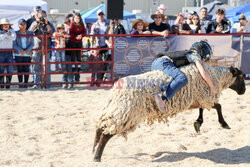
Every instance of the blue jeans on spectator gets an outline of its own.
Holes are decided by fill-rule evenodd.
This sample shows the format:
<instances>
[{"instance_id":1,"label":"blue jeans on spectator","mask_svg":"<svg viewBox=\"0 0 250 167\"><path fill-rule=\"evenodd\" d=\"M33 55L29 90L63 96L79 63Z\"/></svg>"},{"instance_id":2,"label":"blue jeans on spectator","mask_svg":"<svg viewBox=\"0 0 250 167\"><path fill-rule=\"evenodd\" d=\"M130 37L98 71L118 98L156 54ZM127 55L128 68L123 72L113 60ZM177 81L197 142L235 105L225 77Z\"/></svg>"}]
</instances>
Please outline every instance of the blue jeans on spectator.
<instances>
[{"instance_id":1,"label":"blue jeans on spectator","mask_svg":"<svg viewBox=\"0 0 250 167\"><path fill-rule=\"evenodd\" d=\"M15 59L16 63L29 63L31 62L31 58L27 56L15 56ZM31 65L17 65L17 72L20 73L29 73L29 66ZM24 76L24 83L28 83L29 78L29 74L25 75ZM23 81L23 75L18 75L18 80L21 84Z\"/></svg>"},{"instance_id":2,"label":"blue jeans on spectator","mask_svg":"<svg viewBox=\"0 0 250 167\"><path fill-rule=\"evenodd\" d=\"M172 77L174 79L169 83L161 86L161 90L164 91L166 91L166 96L167 100L170 100L175 94L178 91L187 84L188 80L184 73L183 73L176 67L174 65L171 60L167 59L169 58L160 57L155 59L152 64L152 70L158 70L162 71L166 74Z\"/></svg>"},{"instance_id":3,"label":"blue jeans on spectator","mask_svg":"<svg viewBox=\"0 0 250 167\"><path fill-rule=\"evenodd\" d=\"M39 51L34 51L32 57L33 55L33 62L40 63L41 63L41 52ZM41 72L41 68L42 68L40 64L35 64L37 65L33 65L33 72L35 73L39 73ZM41 83L41 75L35 74L34 79L34 83ZM50 65L51 64L47 64L47 72L51 72ZM47 83L49 83L51 79L51 76L49 75L47 75ZM50 59L50 52L48 52L47 57L47 62L51 62L49 61ZM43 58L44 63L45 62L44 60L45 56Z\"/></svg>"},{"instance_id":4,"label":"blue jeans on spectator","mask_svg":"<svg viewBox=\"0 0 250 167\"><path fill-rule=\"evenodd\" d=\"M62 81L63 82L73 82L73 74L63 74ZM72 64L65 64L66 66L66 71L68 72L72 72ZM65 61L67 62L71 62L71 55L65 55Z\"/></svg>"},{"instance_id":5,"label":"blue jeans on spectator","mask_svg":"<svg viewBox=\"0 0 250 167\"><path fill-rule=\"evenodd\" d=\"M11 52L7 51L8 52L0 52L0 63L12 63L14 62L13 58L13 54L11 50ZM3 74L4 72L4 67L5 69L6 67L7 73L13 73L13 67L12 65L8 65L6 66L0 65L0 73Z\"/></svg>"},{"instance_id":6,"label":"blue jeans on spectator","mask_svg":"<svg viewBox=\"0 0 250 167\"><path fill-rule=\"evenodd\" d=\"M59 62L65 62L65 51L57 51L55 52L56 56L56 60L54 61ZM60 68L64 68L65 70L65 64L57 64L55 65L56 69Z\"/></svg>"}]
</instances>

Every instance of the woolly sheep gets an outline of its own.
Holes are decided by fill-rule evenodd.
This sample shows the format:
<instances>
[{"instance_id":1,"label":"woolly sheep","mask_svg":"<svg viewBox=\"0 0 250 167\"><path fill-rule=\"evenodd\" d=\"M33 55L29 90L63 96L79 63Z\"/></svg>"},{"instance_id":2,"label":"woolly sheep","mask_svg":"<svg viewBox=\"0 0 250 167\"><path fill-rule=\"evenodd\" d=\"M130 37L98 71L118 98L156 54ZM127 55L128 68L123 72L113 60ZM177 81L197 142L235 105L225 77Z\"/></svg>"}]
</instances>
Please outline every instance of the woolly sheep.
<instances>
[{"instance_id":1,"label":"woolly sheep","mask_svg":"<svg viewBox=\"0 0 250 167\"><path fill-rule=\"evenodd\" d=\"M148 125L152 125L155 121L167 123L169 118L173 117L178 113L189 109L198 108L205 108L209 110L219 101L220 94L222 90L234 84L236 80L234 73L237 69L224 67L213 67L207 64L202 64L211 77L211 79L219 92L214 95L211 94L208 86L199 73L195 65L192 64L187 66L182 67L180 71L184 72L188 79L188 84L176 93L172 99L166 102L166 112L161 112L157 107L153 94L160 92L160 86L170 81L172 78L160 71L153 71L138 75L130 76L120 79L115 83L113 88L110 91L110 95L107 101L107 104L101 113L97 122L97 127L93 150L94 153L97 143L98 147L94 159L96 161L100 161L105 146L109 139L114 135L121 135L126 138L128 133L134 131L139 124L146 121ZM245 83L244 85L242 89L245 89Z\"/></svg>"}]
</instances>

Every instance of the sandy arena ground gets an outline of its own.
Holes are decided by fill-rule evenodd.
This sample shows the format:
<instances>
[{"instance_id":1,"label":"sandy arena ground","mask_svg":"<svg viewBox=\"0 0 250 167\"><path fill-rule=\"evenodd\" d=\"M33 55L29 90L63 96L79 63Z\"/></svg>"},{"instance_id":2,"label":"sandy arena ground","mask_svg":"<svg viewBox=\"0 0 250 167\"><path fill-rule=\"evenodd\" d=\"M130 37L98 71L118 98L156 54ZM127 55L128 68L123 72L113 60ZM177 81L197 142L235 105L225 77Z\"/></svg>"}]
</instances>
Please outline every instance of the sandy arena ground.
<instances>
[{"instance_id":1,"label":"sandy arena ground","mask_svg":"<svg viewBox=\"0 0 250 167\"><path fill-rule=\"evenodd\" d=\"M123 167L204 167L219 167L230 166L245 167L250 166L250 81L247 81L247 92L243 95L239 96L233 91L229 89L223 92L220 102L222 104L224 117L232 130L222 129L217 120L216 110L204 111L204 122L201 128L201 133L197 134L193 127L193 122L198 118L198 110L188 111L181 113L174 118L170 119L169 125L157 123L150 127L143 123L136 131L128 135L128 140L126 141L121 137L113 137L108 143L104 151L101 163L93 162L92 148L95 132L95 121L97 118L97 113L101 111L109 90L89 90L83 87L79 87L72 90L57 89L41 90L28 90L14 89L8 91L4 90L0 91L0 166L23 167Z\"/></svg>"}]
</instances>

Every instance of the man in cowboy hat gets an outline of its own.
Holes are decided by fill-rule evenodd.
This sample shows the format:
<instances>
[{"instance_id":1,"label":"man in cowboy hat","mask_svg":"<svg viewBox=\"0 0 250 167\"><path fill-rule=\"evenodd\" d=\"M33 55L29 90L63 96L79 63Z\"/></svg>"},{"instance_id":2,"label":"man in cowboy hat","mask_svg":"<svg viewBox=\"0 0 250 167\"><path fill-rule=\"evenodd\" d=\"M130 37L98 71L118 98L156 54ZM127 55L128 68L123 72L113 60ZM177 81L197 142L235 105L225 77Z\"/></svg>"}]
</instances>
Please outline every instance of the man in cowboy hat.
<instances>
[{"instance_id":1,"label":"man in cowboy hat","mask_svg":"<svg viewBox=\"0 0 250 167\"><path fill-rule=\"evenodd\" d=\"M143 20L139 19L135 20L132 24L133 31L132 29L131 33L132 35L141 34L151 34L151 33L148 29L147 31L148 23L149 22L144 22Z\"/></svg>"},{"instance_id":2,"label":"man in cowboy hat","mask_svg":"<svg viewBox=\"0 0 250 167\"><path fill-rule=\"evenodd\" d=\"M14 30L11 27L12 24L11 24L7 18L3 18L0 22L0 49L13 49L13 42L16 38L16 34ZM12 51L2 51L4 52L0 52L0 63L12 63L14 62L13 58L13 54ZM0 65L0 74L3 74L4 72L4 68L8 69L7 70L7 73L13 73L13 66L11 65L3 66L5 65ZM6 83L11 83L12 75L8 75L7 77L6 75ZM0 84L3 84L4 82L4 76L0 76ZM9 84L6 88L10 88ZM4 86L1 86L1 88L4 88Z\"/></svg>"},{"instance_id":3,"label":"man in cowboy hat","mask_svg":"<svg viewBox=\"0 0 250 167\"><path fill-rule=\"evenodd\" d=\"M160 35L164 37L164 38L168 36L170 29L170 28L169 24L162 23L163 20L165 16L158 11L156 13L151 15L151 17L154 21L154 22L149 24L149 30L150 30L152 34L156 35Z\"/></svg>"}]
</instances>

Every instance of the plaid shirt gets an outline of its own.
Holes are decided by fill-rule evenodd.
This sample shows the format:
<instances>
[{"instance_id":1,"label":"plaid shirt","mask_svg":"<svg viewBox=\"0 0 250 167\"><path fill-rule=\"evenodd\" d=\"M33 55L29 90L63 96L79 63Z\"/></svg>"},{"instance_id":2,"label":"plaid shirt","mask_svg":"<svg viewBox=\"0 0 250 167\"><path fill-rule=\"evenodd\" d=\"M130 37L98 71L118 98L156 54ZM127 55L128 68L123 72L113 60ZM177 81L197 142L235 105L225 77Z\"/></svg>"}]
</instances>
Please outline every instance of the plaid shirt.
<instances>
[{"instance_id":1,"label":"plaid shirt","mask_svg":"<svg viewBox=\"0 0 250 167\"><path fill-rule=\"evenodd\" d=\"M66 38L63 36L55 36L55 48L65 48L66 46Z\"/></svg>"},{"instance_id":2,"label":"plaid shirt","mask_svg":"<svg viewBox=\"0 0 250 167\"><path fill-rule=\"evenodd\" d=\"M94 35L104 35L102 34L101 33L99 21L98 21L94 23L91 28L91 33L89 34ZM104 37L93 37L91 38L92 42L92 45L95 41L96 42L96 46L101 46L101 44L100 39L103 38L104 41ZM105 26L108 27L109 23L105 21L103 22L105 22Z\"/></svg>"}]
</instances>

